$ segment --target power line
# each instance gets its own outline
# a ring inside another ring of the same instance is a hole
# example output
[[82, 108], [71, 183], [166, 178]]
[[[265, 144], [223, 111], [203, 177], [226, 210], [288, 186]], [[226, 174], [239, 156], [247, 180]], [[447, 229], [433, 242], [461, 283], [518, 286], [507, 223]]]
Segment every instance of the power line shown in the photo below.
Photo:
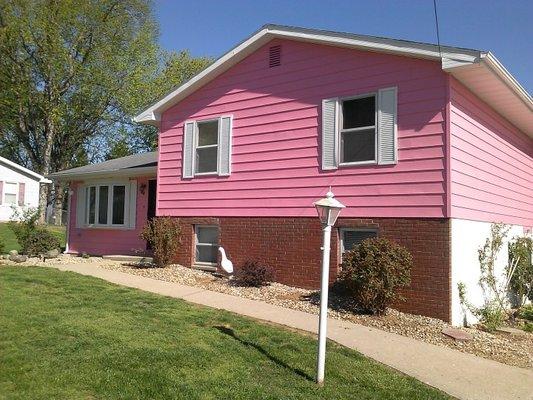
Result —
[[436, 28], [437, 42], [439, 51], [439, 55], [442, 61], [442, 56], [440, 40], [439, 27], [438, 16], [437, 11], [437, 7], [436, 0], [433, 0], [434, 10], [435, 22]]

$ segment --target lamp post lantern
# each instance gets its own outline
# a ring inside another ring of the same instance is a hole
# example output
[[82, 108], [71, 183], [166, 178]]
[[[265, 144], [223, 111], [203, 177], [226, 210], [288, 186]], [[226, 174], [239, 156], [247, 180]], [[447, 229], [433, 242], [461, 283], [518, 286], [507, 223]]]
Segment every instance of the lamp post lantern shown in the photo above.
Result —
[[319, 385], [323, 385], [324, 379], [326, 342], [327, 332], [328, 291], [329, 287], [329, 274], [330, 252], [331, 228], [335, 223], [341, 211], [345, 206], [333, 197], [334, 195], [330, 189], [324, 198], [314, 203], [314, 204], [323, 227], [322, 265], [321, 278], [320, 303], [318, 351], [317, 364], [317, 374], [316, 381]]

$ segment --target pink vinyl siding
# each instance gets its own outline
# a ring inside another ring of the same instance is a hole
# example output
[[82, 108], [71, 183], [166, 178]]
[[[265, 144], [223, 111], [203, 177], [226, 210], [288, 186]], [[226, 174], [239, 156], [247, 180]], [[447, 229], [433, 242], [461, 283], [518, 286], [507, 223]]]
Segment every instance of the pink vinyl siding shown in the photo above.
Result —
[[70, 188], [73, 192], [70, 205], [69, 234], [69, 253], [87, 253], [91, 255], [111, 255], [109, 254], [133, 255], [137, 254], [138, 250], [146, 251], [146, 242], [139, 238], [140, 231], [147, 219], [148, 195], [148, 189], [143, 195], [140, 190], [141, 183], [147, 184], [147, 178], [137, 178], [136, 219], [135, 229], [92, 228], [76, 228], [77, 210], [77, 183], [72, 183]]
[[451, 217], [491, 222], [499, 222], [522, 225], [528, 227], [533, 226], [533, 140], [521, 132], [471, 93], [455, 79], [451, 79], [450, 94], [451, 101], [450, 108], [451, 210]]
[[[338, 198], [349, 207], [342, 214], [347, 217], [444, 217], [446, 212], [444, 149], [444, 119], [447, 101], [447, 79], [437, 62], [292, 41], [275, 40], [263, 47], [167, 111], [162, 115], [158, 174], [158, 215], [189, 216], [315, 216], [313, 201], [324, 195], [330, 185]], [[397, 165], [344, 167], [331, 171], [321, 171], [320, 160], [321, 105], [322, 99], [371, 93], [392, 86], [398, 87], [398, 113], [399, 161]], [[222, 115], [233, 115], [231, 177], [208, 176], [182, 179], [182, 145], [184, 121], [207, 119]], [[281, 43], [281, 66], [268, 68], [268, 47]]]

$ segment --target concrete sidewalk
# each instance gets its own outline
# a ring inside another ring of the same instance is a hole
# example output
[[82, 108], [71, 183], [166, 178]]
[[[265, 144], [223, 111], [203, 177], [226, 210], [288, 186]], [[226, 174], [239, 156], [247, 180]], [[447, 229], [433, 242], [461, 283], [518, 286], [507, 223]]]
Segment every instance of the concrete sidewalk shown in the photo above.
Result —
[[[451, 349], [430, 344], [402, 336], [344, 321], [328, 319], [328, 338], [402, 372], [460, 399], [533, 400], [533, 371], [503, 364]], [[182, 299], [194, 303], [216, 308], [310, 332], [317, 333], [318, 317], [312, 314], [284, 308], [258, 301], [246, 299], [225, 294], [105, 269], [82, 264], [54, 266], [55, 268], [100, 278], [116, 284], [136, 288], [163, 295]]]

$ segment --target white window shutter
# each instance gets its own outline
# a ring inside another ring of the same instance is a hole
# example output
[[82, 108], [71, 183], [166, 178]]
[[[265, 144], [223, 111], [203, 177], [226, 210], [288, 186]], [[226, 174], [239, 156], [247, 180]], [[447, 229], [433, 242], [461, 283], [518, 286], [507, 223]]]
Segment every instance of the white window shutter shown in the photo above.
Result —
[[194, 175], [194, 138], [195, 122], [188, 122], [184, 124], [183, 150], [182, 163], [182, 174], [183, 178], [192, 178]]
[[86, 202], [86, 187], [82, 186], [78, 186], [77, 190], [76, 203], [76, 227], [79, 228], [83, 227], [85, 224]]
[[231, 173], [231, 146], [232, 124], [232, 117], [221, 117], [219, 121], [219, 136], [218, 140], [219, 144], [218, 155], [218, 174], [221, 176], [229, 176]]
[[397, 163], [397, 88], [395, 87], [390, 88], [380, 89], [378, 92], [378, 164], [384, 165]]
[[338, 169], [338, 164], [338, 119], [337, 115], [338, 103], [337, 99], [325, 99], [322, 104], [322, 169], [327, 170]]
[[131, 180], [130, 183], [129, 191], [128, 218], [128, 226], [131, 228], [135, 228], [136, 224], [136, 215], [137, 207], [136, 203], [137, 197], [137, 180]]

